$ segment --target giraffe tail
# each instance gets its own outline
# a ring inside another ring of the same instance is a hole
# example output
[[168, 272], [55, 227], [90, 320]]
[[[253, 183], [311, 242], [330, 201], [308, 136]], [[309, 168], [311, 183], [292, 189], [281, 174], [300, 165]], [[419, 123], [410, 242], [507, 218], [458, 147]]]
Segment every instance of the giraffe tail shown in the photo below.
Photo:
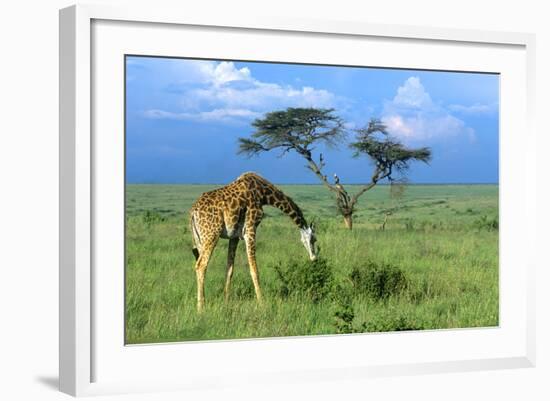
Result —
[[199, 250], [197, 246], [197, 241], [200, 241], [200, 239], [197, 228], [195, 222], [194, 213], [192, 212], [191, 214], [190, 223], [192, 234], [192, 243], [193, 245], [192, 252], [195, 258], [195, 260], [198, 260], [199, 256]]

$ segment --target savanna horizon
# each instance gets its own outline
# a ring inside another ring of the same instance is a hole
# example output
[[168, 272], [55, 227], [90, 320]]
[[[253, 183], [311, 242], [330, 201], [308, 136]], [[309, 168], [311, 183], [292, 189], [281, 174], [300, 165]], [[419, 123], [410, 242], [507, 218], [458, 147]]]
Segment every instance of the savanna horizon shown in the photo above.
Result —
[[[197, 315], [194, 264], [187, 212], [199, 194], [224, 184], [141, 184], [126, 184], [126, 303], [126, 343], [248, 338], [472, 327], [490, 327], [498, 325], [498, 184], [477, 183], [461, 184], [408, 184], [400, 197], [391, 196], [391, 185], [377, 185], [359, 201], [352, 232], [345, 228], [335, 206], [334, 198], [319, 184], [275, 184], [298, 204], [307, 220], [316, 219], [322, 263], [315, 266], [308, 262], [296, 226], [276, 208], [264, 207], [265, 217], [258, 229], [257, 258], [265, 301], [261, 308], [256, 303], [242, 242], [237, 251], [234, 280], [229, 301], [224, 300], [223, 289], [228, 240], [219, 240], [206, 275], [206, 310]], [[356, 190], [357, 184], [349, 184], [350, 194]]]
[[[125, 114], [126, 244], [126, 342], [133, 343], [250, 338], [497, 326], [499, 321], [498, 264], [499, 217], [498, 208], [499, 148], [499, 75], [491, 74], [278, 63], [127, 56], [126, 61]], [[201, 194], [234, 182], [230, 187], [201, 197]], [[199, 197], [191, 219], [188, 212]], [[242, 173], [254, 171], [265, 179]]]

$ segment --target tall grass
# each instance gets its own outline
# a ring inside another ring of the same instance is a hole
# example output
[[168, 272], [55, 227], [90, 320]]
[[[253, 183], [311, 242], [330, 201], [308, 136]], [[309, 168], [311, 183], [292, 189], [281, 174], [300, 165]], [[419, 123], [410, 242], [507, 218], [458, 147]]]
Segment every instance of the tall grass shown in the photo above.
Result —
[[308, 218], [318, 217], [318, 239], [323, 260], [311, 265], [301, 243], [298, 231], [288, 218], [275, 209], [265, 207], [266, 216], [258, 229], [257, 258], [265, 301], [261, 307], [256, 303], [242, 241], [238, 247], [230, 299], [226, 304], [223, 295], [227, 242], [221, 239], [211, 260], [206, 276], [206, 311], [197, 315], [194, 264], [186, 213], [193, 201], [212, 186], [188, 185], [129, 185], [127, 189], [126, 290], [126, 337], [128, 343], [328, 334], [351, 332], [496, 326], [498, 322], [498, 186], [410, 186], [396, 211], [388, 219], [384, 230], [379, 230], [388, 201], [389, 188], [380, 185], [366, 195], [355, 218], [353, 232], [345, 229], [329, 195], [319, 186], [282, 186], [283, 190], [295, 199]]

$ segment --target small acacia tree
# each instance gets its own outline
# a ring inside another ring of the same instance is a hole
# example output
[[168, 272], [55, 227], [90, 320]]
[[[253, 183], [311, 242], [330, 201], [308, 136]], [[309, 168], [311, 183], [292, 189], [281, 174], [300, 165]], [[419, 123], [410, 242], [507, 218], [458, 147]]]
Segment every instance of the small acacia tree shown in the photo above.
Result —
[[349, 145], [355, 152], [354, 157], [366, 156], [374, 163], [374, 170], [371, 176], [370, 182], [362, 186], [358, 192], [351, 196], [342, 188], [343, 196], [338, 197], [338, 205], [341, 212], [344, 217], [345, 223], [348, 228], [352, 228], [352, 217], [359, 198], [383, 179], [388, 179], [391, 183], [397, 175], [401, 177], [405, 176], [412, 161], [421, 161], [427, 164], [431, 159], [431, 150], [426, 147], [411, 149], [389, 136], [385, 125], [378, 119], [371, 119], [367, 126], [361, 129], [356, 130], [356, 140]]
[[406, 180], [405, 179], [401, 180], [392, 180], [390, 183], [389, 204], [387, 204], [385, 208], [382, 209], [384, 216], [383, 220], [379, 228], [380, 230], [384, 231], [389, 217], [393, 215], [401, 209], [403, 205], [402, 202], [404, 197], [406, 186]]
[[374, 186], [381, 180], [385, 178], [391, 179], [394, 172], [402, 173], [407, 170], [409, 162], [413, 160], [429, 161], [431, 153], [428, 147], [414, 150], [408, 149], [388, 136], [385, 126], [378, 120], [373, 120], [363, 129], [357, 130], [357, 140], [349, 145], [355, 150], [355, 156], [366, 155], [375, 162], [375, 169], [368, 184], [364, 185], [355, 195], [350, 196], [335, 173], [332, 184], [323, 172], [325, 161], [322, 154], [314, 155], [315, 145], [322, 143], [329, 146], [334, 146], [344, 139], [346, 135], [342, 120], [334, 114], [334, 109], [304, 108], [287, 108], [286, 110], [276, 111], [268, 113], [261, 119], [257, 119], [251, 124], [256, 130], [250, 138], [239, 138], [239, 148], [238, 153], [251, 156], [277, 149], [282, 151], [281, 156], [290, 151], [296, 152], [307, 161], [307, 166], [331, 192], [335, 194], [338, 209], [344, 218], [345, 226], [352, 229], [352, 217], [359, 197]]

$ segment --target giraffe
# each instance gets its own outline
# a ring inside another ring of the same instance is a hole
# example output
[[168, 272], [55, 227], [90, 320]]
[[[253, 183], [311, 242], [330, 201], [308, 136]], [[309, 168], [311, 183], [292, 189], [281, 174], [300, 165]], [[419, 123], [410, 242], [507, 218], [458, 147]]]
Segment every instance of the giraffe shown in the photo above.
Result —
[[203, 310], [205, 301], [204, 294], [204, 279], [209, 260], [220, 237], [229, 240], [224, 293], [226, 301], [228, 298], [236, 250], [240, 239], [244, 239], [250, 272], [257, 300], [261, 303], [262, 297], [259, 280], [258, 268], [256, 262], [256, 229], [262, 220], [263, 214], [262, 207], [266, 205], [276, 207], [289, 216], [300, 230], [301, 240], [311, 261], [316, 260], [317, 250], [315, 244], [316, 240], [313, 224], [307, 224], [302, 212], [293, 200], [264, 178], [253, 172], [248, 172], [239, 176], [236, 180], [225, 186], [202, 194], [193, 205], [189, 213], [193, 244], [193, 253], [196, 259], [195, 266], [197, 285], [197, 308], [199, 312]]

